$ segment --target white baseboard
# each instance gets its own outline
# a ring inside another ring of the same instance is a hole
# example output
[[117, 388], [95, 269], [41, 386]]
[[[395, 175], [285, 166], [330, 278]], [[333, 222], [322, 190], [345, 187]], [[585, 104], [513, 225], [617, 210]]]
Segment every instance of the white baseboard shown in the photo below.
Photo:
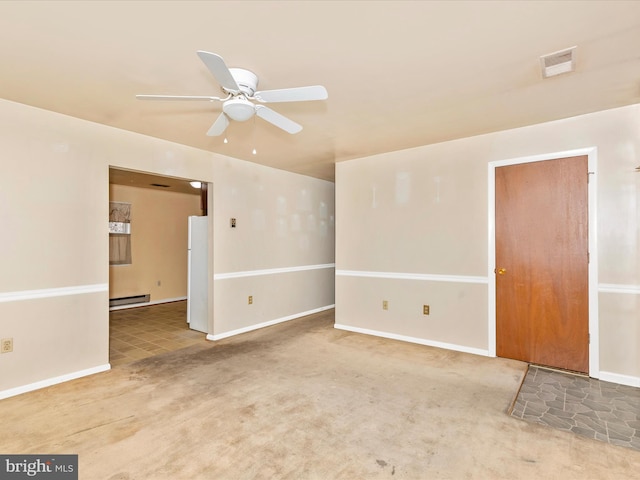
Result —
[[2, 391], [0, 391], [0, 400], [47, 387], [86, 376], [106, 371], [111, 369], [111, 365], [107, 363], [103, 365], [98, 366], [47, 379], [18, 387]]
[[488, 350], [447, 343], [436, 341], [384, 332], [356, 327], [340, 324], [335, 324], [334, 328], [347, 331], [380, 337], [412, 343], [455, 351], [483, 356], [489, 356]]
[[599, 376], [599, 380], [624, 385], [635, 387], [640, 387], [640, 377], [637, 377], [619, 374], [608, 372], [600, 371]]
[[158, 304], [169, 303], [179, 301], [187, 300], [187, 296], [182, 296], [184, 297], [179, 297], [163, 299], [154, 301], [138, 303], [118, 306], [110, 307], [108, 311], [113, 311], [118, 310], [134, 308], [145, 306], [157, 305]]
[[253, 325], [239, 329], [219, 334], [207, 334], [206, 339], [208, 340], [215, 341], [255, 330], [291, 320], [316, 313], [332, 309], [336, 305], [327, 305], [319, 308], [298, 313], [288, 316]]

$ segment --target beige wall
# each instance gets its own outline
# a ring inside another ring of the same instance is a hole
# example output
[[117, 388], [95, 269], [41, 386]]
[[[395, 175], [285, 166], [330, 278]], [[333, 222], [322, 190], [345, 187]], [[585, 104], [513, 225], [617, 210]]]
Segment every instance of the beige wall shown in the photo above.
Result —
[[[488, 191], [488, 162], [593, 147], [597, 147], [597, 242], [599, 258], [599, 314], [600, 370], [608, 378], [640, 385], [640, 175], [633, 170], [640, 164], [640, 106], [635, 105], [559, 121], [339, 163], [336, 167], [336, 214], [338, 220], [336, 242], [336, 323], [342, 327], [485, 354], [489, 351], [488, 307], [488, 255], [489, 236]], [[422, 304], [431, 304], [431, 315], [422, 316]], [[389, 310], [382, 310], [382, 300], [389, 300]]]
[[130, 203], [132, 207], [132, 264], [109, 267], [109, 299], [137, 295], [151, 294], [150, 302], [187, 297], [187, 270], [188, 216], [201, 214], [199, 192], [193, 195], [120, 185], [110, 185], [110, 201]]
[[[216, 279], [214, 287], [214, 321], [212, 334], [216, 337], [247, 327], [254, 323], [263, 324], [271, 319], [289, 316], [298, 312], [334, 304], [334, 268], [268, 273], [274, 269], [293, 269], [298, 266], [312, 266], [333, 265], [335, 237], [334, 202], [334, 184], [264, 167], [258, 168], [248, 162], [228, 162], [216, 172], [214, 203], [215, 209], [214, 223], [215, 237], [213, 254]], [[230, 218], [236, 218], [236, 228], [230, 228]], [[249, 295], [253, 296], [253, 304], [249, 305], [247, 301]], [[247, 276], [233, 277], [238, 273], [247, 272]]]
[[[109, 196], [108, 171], [110, 166], [176, 177], [212, 182], [210, 234], [212, 239], [210, 334], [223, 334], [329, 307], [333, 302], [334, 224], [334, 187], [332, 183], [285, 172], [11, 102], [0, 100], [0, 220], [4, 232], [0, 239], [3, 262], [0, 278], [0, 338], [14, 338], [14, 353], [0, 355], [0, 398], [50, 383], [108, 368], [108, 313], [109, 281], [107, 220]], [[217, 294], [228, 290], [227, 282], [234, 282], [234, 291], [253, 292], [260, 301], [247, 311], [245, 295], [229, 296]], [[238, 229], [228, 228], [228, 217], [238, 217]], [[324, 280], [309, 290], [309, 279], [317, 279], [320, 272]], [[292, 282], [286, 269], [295, 269], [300, 281]], [[257, 293], [256, 282], [262, 282], [265, 294]], [[324, 263], [324, 269], [307, 269]], [[224, 278], [239, 272], [239, 278]]]

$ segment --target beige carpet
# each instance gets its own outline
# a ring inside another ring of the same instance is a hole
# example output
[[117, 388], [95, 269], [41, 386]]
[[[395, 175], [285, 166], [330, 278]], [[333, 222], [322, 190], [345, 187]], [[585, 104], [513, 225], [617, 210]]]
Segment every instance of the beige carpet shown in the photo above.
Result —
[[516, 419], [506, 415], [527, 367], [524, 363], [463, 354], [340, 331], [333, 329], [333, 312], [326, 312], [218, 342], [193, 346], [119, 367], [112, 371], [1, 401], [2, 434], [0, 440], [1, 453], [78, 453], [80, 479], [350, 479], [389, 478], [398, 479], [612, 479], [637, 478], [640, 467], [640, 453]]

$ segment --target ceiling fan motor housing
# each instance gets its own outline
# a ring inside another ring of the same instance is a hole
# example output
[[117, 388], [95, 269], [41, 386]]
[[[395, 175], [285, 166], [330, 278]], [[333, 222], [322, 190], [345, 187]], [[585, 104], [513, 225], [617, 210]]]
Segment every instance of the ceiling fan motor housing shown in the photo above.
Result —
[[242, 93], [249, 97], [253, 96], [257, 88], [258, 83], [258, 79], [257, 75], [250, 71], [245, 69], [237, 68], [230, 68], [229, 70], [237, 84], [239, 88]]

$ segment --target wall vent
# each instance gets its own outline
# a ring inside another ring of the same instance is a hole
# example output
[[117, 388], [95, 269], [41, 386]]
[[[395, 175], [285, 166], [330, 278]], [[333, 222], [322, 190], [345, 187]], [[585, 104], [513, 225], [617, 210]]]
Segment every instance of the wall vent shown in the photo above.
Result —
[[575, 69], [575, 52], [576, 46], [556, 52], [541, 56], [540, 58], [543, 78], [546, 78], [574, 71]]

